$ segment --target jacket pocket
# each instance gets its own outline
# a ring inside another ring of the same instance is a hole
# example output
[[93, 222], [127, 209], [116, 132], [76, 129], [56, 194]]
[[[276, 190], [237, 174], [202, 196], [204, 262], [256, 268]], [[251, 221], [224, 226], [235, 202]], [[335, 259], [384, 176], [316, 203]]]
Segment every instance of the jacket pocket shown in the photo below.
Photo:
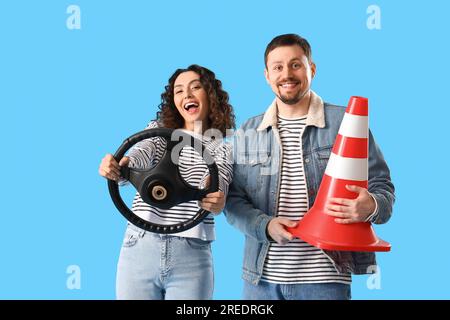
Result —
[[323, 173], [325, 170], [329, 160], [331, 154], [332, 146], [330, 146], [328, 147], [322, 148], [318, 150], [315, 152], [318, 166], [319, 170]]
[[261, 183], [260, 168], [260, 163], [254, 162], [249, 162], [251, 163], [245, 166], [246, 174], [246, 183], [247, 181], [245, 188], [250, 197], [254, 196], [255, 190], [256, 192], [259, 188]]
[[271, 172], [271, 164], [269, 156], [264, 159], [259, 158], [259, 159], [250, 160], [247, 166], [247, 177], [248, 187], [250, 192], [260, 192], [261, 190], [264, 178], [268, 177]]

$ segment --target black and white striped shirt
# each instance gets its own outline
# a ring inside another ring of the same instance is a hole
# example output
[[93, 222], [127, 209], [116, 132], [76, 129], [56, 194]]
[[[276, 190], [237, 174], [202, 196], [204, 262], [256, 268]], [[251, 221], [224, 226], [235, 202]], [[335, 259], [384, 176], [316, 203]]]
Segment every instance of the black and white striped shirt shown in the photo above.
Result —
[[[137, 192], [134, 198], [132, 206], [132, 211], [141, 218], [154, 223], [163, 224], [173, 224], [187, 220], [195, 215], [199, 209], [198, 202], [194, 200], [177, 205], [169, 209], [160, 209], [145, 203]], [[187, 132], [201, 140], [204, 146], [213, 157], [217, 165], [219, 173], [219, 190], [224, 192], [226, 197], [228, 191], [228, 187], [231, 182], [233, 170], [232, 164], [231, 147], [219, 139], [212, 139], [208, 137], [194, 134], [193, 132]], [[130, 159], [129, 167], [143, 169], [151, 168], [159, 162], [163, 155], [166, 148], [166, 142], [164, 138], [158, 137], [147, 139], [136, 144], [132, 147], [127, 155]], [[190, 185], [194, 187], [203, 187], [205, 179], [209, 173], [207, 166], [200, 154], [195, 151], [192, 147], [186, 146], [180, 151], [179, 168], [181, 177]], [[177, 236], [199, 238], [205, 240], [215, 240], [214, 220], [213, 214], [209, 214], [200, 224], [188, 230], [173, 235]], [[156, 121], [152, 121], [145, 129], [155, 128], [159, 126]]]
[[[335, 269], [332, 263], [323, 251], [297, 238], [284, 245], [271, 242], [264, 266], [262, 277], [262, 281], [287, 284], [314, 283], [323, 283], [334, 282], [351, 284], [351, 274], [339, 274]], [[303, 132], [306, 125], [306, 116], [296, 119], [286, 119], [278, 116], [278, 126], [282, 147], [282, 156], [281, 179], [277, 216], [297, 221], [301, 219], [309, 208], [305, 174], [303, 164], [303, 158], [301, 141]]]

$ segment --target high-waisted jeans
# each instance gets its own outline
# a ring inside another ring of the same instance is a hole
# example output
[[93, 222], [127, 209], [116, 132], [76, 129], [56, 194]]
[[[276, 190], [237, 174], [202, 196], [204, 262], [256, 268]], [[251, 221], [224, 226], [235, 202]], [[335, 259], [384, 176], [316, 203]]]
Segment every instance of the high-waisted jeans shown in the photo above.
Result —
[[116, 291], [117, 299], [157, 299], [176, 300], [181, 299], [194, 300], [201, 300], [212, 299], [214, 278], [213, 277], [213, 265], [211, 247], [211, 242], [193, 238], [188, 238], [151, 233], [132, 225], [128, 224], [120, 254], [117, 270]]

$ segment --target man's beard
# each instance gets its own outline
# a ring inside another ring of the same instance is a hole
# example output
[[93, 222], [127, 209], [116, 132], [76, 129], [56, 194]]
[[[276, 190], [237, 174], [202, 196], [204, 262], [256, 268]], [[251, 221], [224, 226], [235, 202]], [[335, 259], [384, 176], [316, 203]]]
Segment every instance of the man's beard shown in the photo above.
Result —
[[288, 105], [294, 105], [296, 104], [303, 99], [303, 98], [309, 91], [309, 89], [308, 89], [303, 92], [299, 92], [296, 96], [292, 97], [289, 97], [281, 95], [282, 94], [277, 95], [280, 100], [284, 103]]

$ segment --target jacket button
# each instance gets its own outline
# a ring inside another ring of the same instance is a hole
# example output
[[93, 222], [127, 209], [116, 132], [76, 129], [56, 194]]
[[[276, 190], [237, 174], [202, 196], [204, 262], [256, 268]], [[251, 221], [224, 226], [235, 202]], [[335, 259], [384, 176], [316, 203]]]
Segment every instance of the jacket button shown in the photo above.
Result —
[[305, 161], [305, 163], [309, 163], [310, 159], [309, 161], [309, 158], [306, 158]]

